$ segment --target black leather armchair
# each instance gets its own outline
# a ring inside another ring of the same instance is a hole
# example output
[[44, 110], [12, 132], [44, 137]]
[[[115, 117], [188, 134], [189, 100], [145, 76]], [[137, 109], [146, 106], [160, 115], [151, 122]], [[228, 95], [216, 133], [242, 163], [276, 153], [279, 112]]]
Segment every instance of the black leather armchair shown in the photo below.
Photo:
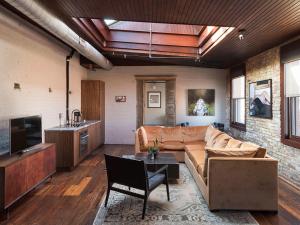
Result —
[[[106, 199], [105, 200], [105, 208], [108, 202], [109, 196], [111, 190], [136, 197], [144, 200], [144, 204], [143, 208], [142, 219], [144, 219], [147, 203], [148, 198], [151, 192], [157, 187], [161, 184], [165, 184], [166, 188], [168, 201], [170, 200], [169, 193], [167, 165], [162, 167], [158, 170], [154, 172], [148, 172], [146, 166], [143, 161], [139, 160], [123, 158], [114, 156], [106, 155], [105, 153], [105, 159], [107, 171], [107, 178], [108, 182]], [[113, 186], [114, 183], [123, 185], [129, 187], [129, 191], [122, 189]], [[130, 191], [130, 187], [131, 188], [139, 189], [144, 191], [144, 195], [135, 193]]]

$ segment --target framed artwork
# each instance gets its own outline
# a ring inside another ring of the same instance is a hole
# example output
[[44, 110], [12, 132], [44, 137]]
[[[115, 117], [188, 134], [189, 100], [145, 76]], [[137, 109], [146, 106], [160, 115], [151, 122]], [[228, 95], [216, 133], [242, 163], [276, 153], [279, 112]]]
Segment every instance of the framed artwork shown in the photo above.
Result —
[[214, 116], [215, 114], [215, 90], [213, 89], [189, 89], [188, 92], [188, 116]]
[[121, 103], [122, 102], [126, 102], [126, 96], [115, 96], [115, 101]]
[[147, 107], [150, 108], [161, 108], [161, 92], [159, 91], [150, 91], [148, 92], [147, 93], [147, 104], [148, 102]]
[[251, 116], [271, 119], [272, 117], [272, 81], [273, 80], [269, 79], [268, 80], [264, 80], [255, 82], [249, 84], [249, 115]]

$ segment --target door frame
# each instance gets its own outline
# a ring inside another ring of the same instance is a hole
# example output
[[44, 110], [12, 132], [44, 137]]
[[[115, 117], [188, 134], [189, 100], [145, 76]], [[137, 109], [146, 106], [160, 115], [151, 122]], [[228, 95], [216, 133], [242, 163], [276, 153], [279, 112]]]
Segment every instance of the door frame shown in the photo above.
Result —
[[166, 99], [169, 99], [170, 103], [168, 105], [166, 102], [166, 114], [168, 117], [168, 112], [170, 112], [170, 108], [172, 109], [171, 111], [172, 115], [169, 117], [172, 119], [167, 119], [167, 122], [169, 126], [175, 126], [176, 124], [176, 80], [177, 76], [175, 75], [135, 75], [136, 82], [137, 86], [136, 90], [137, 102], [136, 106], [137, 108], [137, 113], [136, 128], [138, 128], [142, 126], [144, 121], [144, 83], [148, 81], [166, 81], [166, 88], [169, 87], [173, 87], [174, 92], [174, 97], [172, 98], [168, 98], [169, 93], [167, 89], [166, 91]]

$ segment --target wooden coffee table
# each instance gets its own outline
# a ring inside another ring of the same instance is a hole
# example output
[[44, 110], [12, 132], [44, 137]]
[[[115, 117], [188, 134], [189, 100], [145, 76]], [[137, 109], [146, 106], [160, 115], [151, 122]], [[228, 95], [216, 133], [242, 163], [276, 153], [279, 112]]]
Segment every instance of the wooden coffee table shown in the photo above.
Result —
[[134, 155], [130, 156], [123, 156], [123, 157], [136, 159], [139, 160], [143, 160], [146, 165], [147, 165], [147, 169], [150, 171], [155, 171], [161, 168], [162, 166], [167, 165], [168, 165], [168, 178], [171, 179], [179, 179], [179, 164], [176, 159], [173, 153], [165, 153], [161, 152], [163, 153], [159, 153], [157, 159], [151, 160], [148, 155], [148, 153], [138, 153]]

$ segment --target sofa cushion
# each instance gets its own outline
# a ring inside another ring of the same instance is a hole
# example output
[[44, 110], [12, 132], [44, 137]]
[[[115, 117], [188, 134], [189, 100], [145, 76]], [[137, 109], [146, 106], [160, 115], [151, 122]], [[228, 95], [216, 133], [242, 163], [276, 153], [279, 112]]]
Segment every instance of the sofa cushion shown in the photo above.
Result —
[[242, 142], [241, 147], [240, 145], [240, 149], [259, 149], [260, 147], [260, 146], [250, 142]]
[[209, 125], [206, 131], [205, 137], [204, 141], [207, 142], [208, 142], [208, 141], [212, 134], [215, 129], [212, 125]]
[[181, 142], [175, 141], [165, 141], [167, 142], [163, 142], [161, 145], [162, 149], [163, 152], [164, 148], [166, 150], [178, 150], [176, 151], [180, 150], [184, 151], [184, 149], [185, 145]]
[[148, 142], [152, 142], [156, 140], [157, 139], [160, 143], [161, 141], [161, 132], [163, 127], [159, 126], [144, 126], [144, 130], [146, 131], [146, 135], [147, 135]]
[[182, 127], [181, 129], [182, 131], [182, 135], [184, 143], [189, 142], [200, 141], [204, 141], [207, 128], [209, 127], [207, 126], [192, 126], [188, 127]]
[[225, 147], [228, 143], [228, 142], [231, 138], [230, 136], [224, 133], [221, 134], [216, 137], [214, 142], [213, 145], [214, 148], [225, 148]]
[[248, 158], [252, 158], [256, 155], [257, 151], [258, 150], [252, 149], [247, 150], [245, 149], [243, 150], [239, 148], [224, 149], [222, 148], [217, 149], [215, 148], [206, 148], [205, 151], [205, 159], [203, 173], [204, 177], [207, 177], [208, 165], [209, 158], [214, 157], [231, 157]]
[[206, 142], [206, 146], [211, 147], [214, 145], [216, 139], [219, 135], [224, 134], [223, 132], [219, 131], [220, 130], [214, 128], [214, 129], [211, 133], [211, 135], [208, 139], [207, 144]]
[[186, 149], [186, 153], [194, 166], [196, 170], [200, 175], [204, 181], [205, 182], [206, 182], [206, 178], [205, 178], [203, 173], [205, 157], [205, 151], [203, 150], [192, 149], [188, 149], [187, 151]]
[[204, 166], [205, 156], [205, 151], [199, 150], [198, 150], [192, 149], [194, 150], [190, 150], [186, 152], [189, 157], [189, 158], [193, 164], [196, 169], [197, 169], [197, 168], [199, 164], [203, 164]]
[[184, 142], [185, 145], [198, 145], [203, 146], [203, 150], [206, 144], [204, 141], [191, 141], [189, 142]]
[[163, 128], [161, 132], [162, 142], [170, 141], [174, 141], [183, 142], [183, 138], [182, 136], [181, 127], [179, 126], [177, 127], [170, 127], [166, 128], [168, 127]]
[[233, 138], [231, 138], [228, 142], [226, 146], [225, 145], [225, 149], [232, 148], [239, 148], [241, 146], [242, 142]]
[[260, 146], [250, 142], [243, 142], [240, 147], [242, 149], [253, 149], [257, 150], [257, 152], [255, 156], [255, 158], [265, 158], [266, 154], [266, 149], [261, 147]]

